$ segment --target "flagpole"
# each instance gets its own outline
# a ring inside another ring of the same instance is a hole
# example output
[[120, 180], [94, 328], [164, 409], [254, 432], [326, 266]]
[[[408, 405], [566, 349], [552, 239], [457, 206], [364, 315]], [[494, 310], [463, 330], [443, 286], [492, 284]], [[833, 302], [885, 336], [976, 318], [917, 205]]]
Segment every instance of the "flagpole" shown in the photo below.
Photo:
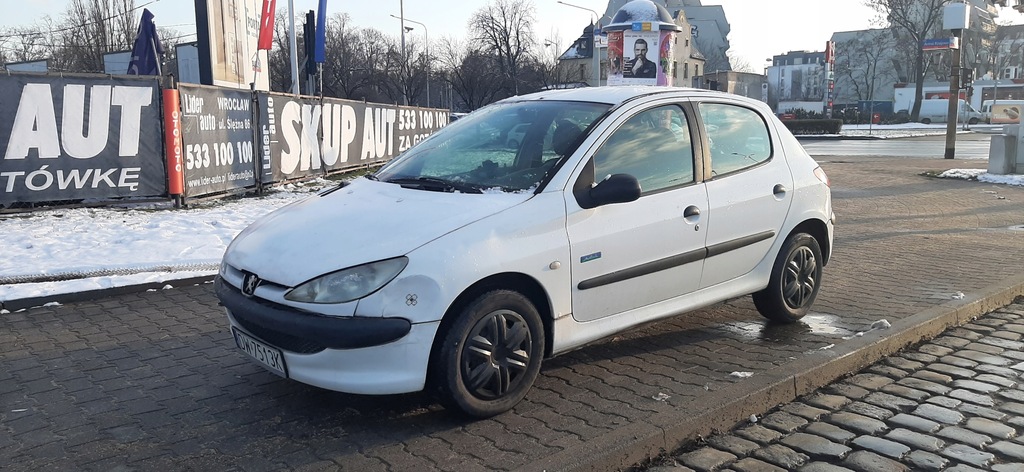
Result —
[[289, 36], [290, 46], [291, 68], [292, 92], [295, 96], [300, 94], [298, 78], [298, 57], [296, 31], [294, 8], [294, 0], [289, 0], [289, 11], [290, 25]]

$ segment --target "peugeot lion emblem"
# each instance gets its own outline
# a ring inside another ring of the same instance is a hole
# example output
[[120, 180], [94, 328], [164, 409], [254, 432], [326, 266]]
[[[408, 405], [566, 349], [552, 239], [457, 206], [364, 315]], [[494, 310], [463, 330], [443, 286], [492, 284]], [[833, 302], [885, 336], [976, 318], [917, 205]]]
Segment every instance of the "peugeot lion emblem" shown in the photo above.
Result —
[[247, 296], [252, 296], [255, 290], [260, 283], [260, 279], [254, 274], [250, 273], [246, 273], [243, 280], [243, 285], [242, 289], [243, 293]]

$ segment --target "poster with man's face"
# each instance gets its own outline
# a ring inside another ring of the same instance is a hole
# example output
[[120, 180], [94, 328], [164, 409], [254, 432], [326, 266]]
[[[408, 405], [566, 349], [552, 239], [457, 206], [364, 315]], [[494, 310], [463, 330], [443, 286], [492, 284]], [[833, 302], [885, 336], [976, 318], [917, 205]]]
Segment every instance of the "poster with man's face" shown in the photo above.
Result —
[[[624, 31], [623, 36], [623, 41], [621, 65], [620, 69], [621, 77], [619, 85], [657, 85], [657, 79], [660, 71], [659, 56], [661, 42], [659, 31]], [[613, 84], [610, 77], [609, 83]]]

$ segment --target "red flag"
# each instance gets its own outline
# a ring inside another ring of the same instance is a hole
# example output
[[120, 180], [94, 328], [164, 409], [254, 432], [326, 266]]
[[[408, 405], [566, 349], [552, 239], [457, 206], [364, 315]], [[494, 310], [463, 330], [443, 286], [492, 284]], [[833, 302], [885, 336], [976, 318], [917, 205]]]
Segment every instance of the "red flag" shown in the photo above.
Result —
[[276, 0], [264, 0], [260, 24], [260, 29], [257, 50], [271, 50], [272, 46], [274, 30], [274, 21], [276, 6]]

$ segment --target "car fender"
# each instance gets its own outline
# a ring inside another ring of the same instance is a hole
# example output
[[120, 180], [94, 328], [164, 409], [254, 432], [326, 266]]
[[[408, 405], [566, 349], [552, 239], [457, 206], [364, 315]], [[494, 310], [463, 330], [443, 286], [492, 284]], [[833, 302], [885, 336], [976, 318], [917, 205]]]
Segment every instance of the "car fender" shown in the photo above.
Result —
[[565, 211], [562, 193], [546, 192], [537, 195], [525, 202], [453, 231], [409, 253], [409, 264], [398, 277], [379, 291], [361, 300], [356, 315], [370, 316], [402, 317], [416, 323], [439, 321], [459, 296], [476, 283], [495, 274], [518, 273], [534, 279], [545, 291], [555, 318], [571, 314], [569, 255], [568, 241], [565, 229]]

